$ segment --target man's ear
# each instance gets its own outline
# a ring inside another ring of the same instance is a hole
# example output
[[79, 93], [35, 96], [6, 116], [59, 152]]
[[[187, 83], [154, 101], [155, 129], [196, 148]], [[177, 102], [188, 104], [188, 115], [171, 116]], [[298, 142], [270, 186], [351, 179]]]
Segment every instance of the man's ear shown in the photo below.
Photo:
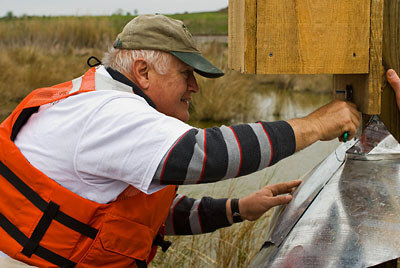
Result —
[[147, 61], [143, 59], [139, 58], [135, 59], [132, 65], [132, 73], [139, 87], [143, 90], [144, 90], [148, 89], [149, 85], [149, 75], [150, 67]]

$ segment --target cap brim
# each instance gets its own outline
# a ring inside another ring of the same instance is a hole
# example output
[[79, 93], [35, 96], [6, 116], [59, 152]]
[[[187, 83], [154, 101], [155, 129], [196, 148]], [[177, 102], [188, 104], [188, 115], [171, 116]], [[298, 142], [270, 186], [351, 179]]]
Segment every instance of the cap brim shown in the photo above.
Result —
[[212, 64], [204, 57], [199, 53], [189, 52], [183, 52], [171, 51], [170, 53], [175, 56], [182, 61], [192, 67], [193, 67], [196, 72], [201, 75], [208, 78], [217, 78], [223, 76], [224, 74], [223, 72]]

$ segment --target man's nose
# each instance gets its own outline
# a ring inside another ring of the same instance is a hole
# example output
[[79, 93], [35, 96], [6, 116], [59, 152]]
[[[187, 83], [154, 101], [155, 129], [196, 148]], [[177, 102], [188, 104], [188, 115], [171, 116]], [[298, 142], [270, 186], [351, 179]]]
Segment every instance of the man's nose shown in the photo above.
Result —
[[188, 79], [188, 87], [189, 91], [194, 92], [192, 93], [197, 93], [199, 90], [199, 88], [195, 77], [193, 73], [192, 72]]

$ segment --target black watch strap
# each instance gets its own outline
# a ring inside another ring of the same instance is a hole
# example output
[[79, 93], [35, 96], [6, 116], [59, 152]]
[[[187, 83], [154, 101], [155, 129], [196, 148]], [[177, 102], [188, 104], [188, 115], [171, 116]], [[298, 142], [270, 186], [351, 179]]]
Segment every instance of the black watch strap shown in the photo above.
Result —
[[231, 199], [231, 204], [230, 202], [231, 208], [232, 218], [234, 223], [242, 222], [244, 220], [241, 217], [239, 209], [239, 200], [237, 199]]

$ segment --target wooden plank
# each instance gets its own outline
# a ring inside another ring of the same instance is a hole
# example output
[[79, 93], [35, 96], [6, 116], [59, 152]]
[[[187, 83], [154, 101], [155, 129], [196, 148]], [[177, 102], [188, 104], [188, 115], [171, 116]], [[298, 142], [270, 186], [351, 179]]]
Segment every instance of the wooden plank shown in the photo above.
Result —
[[[344, 90], [348, 84], [353, 87], [353, 102], [356, 103], [361, 112], [366, 115], [380, 114], [381, 110], [381, 92], [383, 71], [382, 62], [383, 22], [383, 0], [371, 0], [370, 39], [370, 45], [369, 68], [368, 74], [338, 75], [334, 75], [334, 83], [333, 87], [334, 91], [339, 90]], [[369, 116], [363, 116], [363, 120], [368, 120]]]
[[[387, 67], [394, 69], [400, 74], [400, 1], [396, 0], [385, 0], [384, 10], [383, 33], [383, 59]], [[382, 99], [382, 111], [380, 116], [383, 121], [395, 138], [400, 142], [400, 114], [395, 99], [395, 95], [390, 85], [386, 84], [383, 88]]]
[[330, 73], [336, 74], [369, 73], [369, 38], [370, 16], [370, 0], [321, 0], [317, 1], [311, 0], [298, 1], [294, 0], [258, 0], [257, 5], [257, 73], [286, 73], [313, 74]]
[[367, 114], [380, 114], [381, 110], [381, 100], [382, 80], [384, 73], [384, 69], [382, 65], [382, 57], [383, 35], [383, 18], [384, 0], [371, 0], [371, 20], [370, 43], [370, 61], [369, 68], [368, 85], [368, 89], [365, 93], [365, 99], [369, 98], [367, 102], [368, 108], [365, 112]]
[[243, 72], [248, 73], [256, 73], [256, 50], [257, 16], [257, 0], [245, 0], [245, 16], [246, 20], [244, 30], [245, 28], [244, 49], [244, 68]]
[[228, 67], [235, 70], [248, 73], [255, 73], [256, 59], [256, 16], [257, 0], [229, 0], [228, 33]]
[[244, 22], [244, 8], [240, 5], [241, 1], [239, 0], [229, 0], [228, 13], [228, 67], [235, 70], [239, 70], [243, 63], [242, 62], [244, 51], [243, 52], [244, 47], [243, 42], [244, 35], [243, 34], [244, 30], [242, 26]]

